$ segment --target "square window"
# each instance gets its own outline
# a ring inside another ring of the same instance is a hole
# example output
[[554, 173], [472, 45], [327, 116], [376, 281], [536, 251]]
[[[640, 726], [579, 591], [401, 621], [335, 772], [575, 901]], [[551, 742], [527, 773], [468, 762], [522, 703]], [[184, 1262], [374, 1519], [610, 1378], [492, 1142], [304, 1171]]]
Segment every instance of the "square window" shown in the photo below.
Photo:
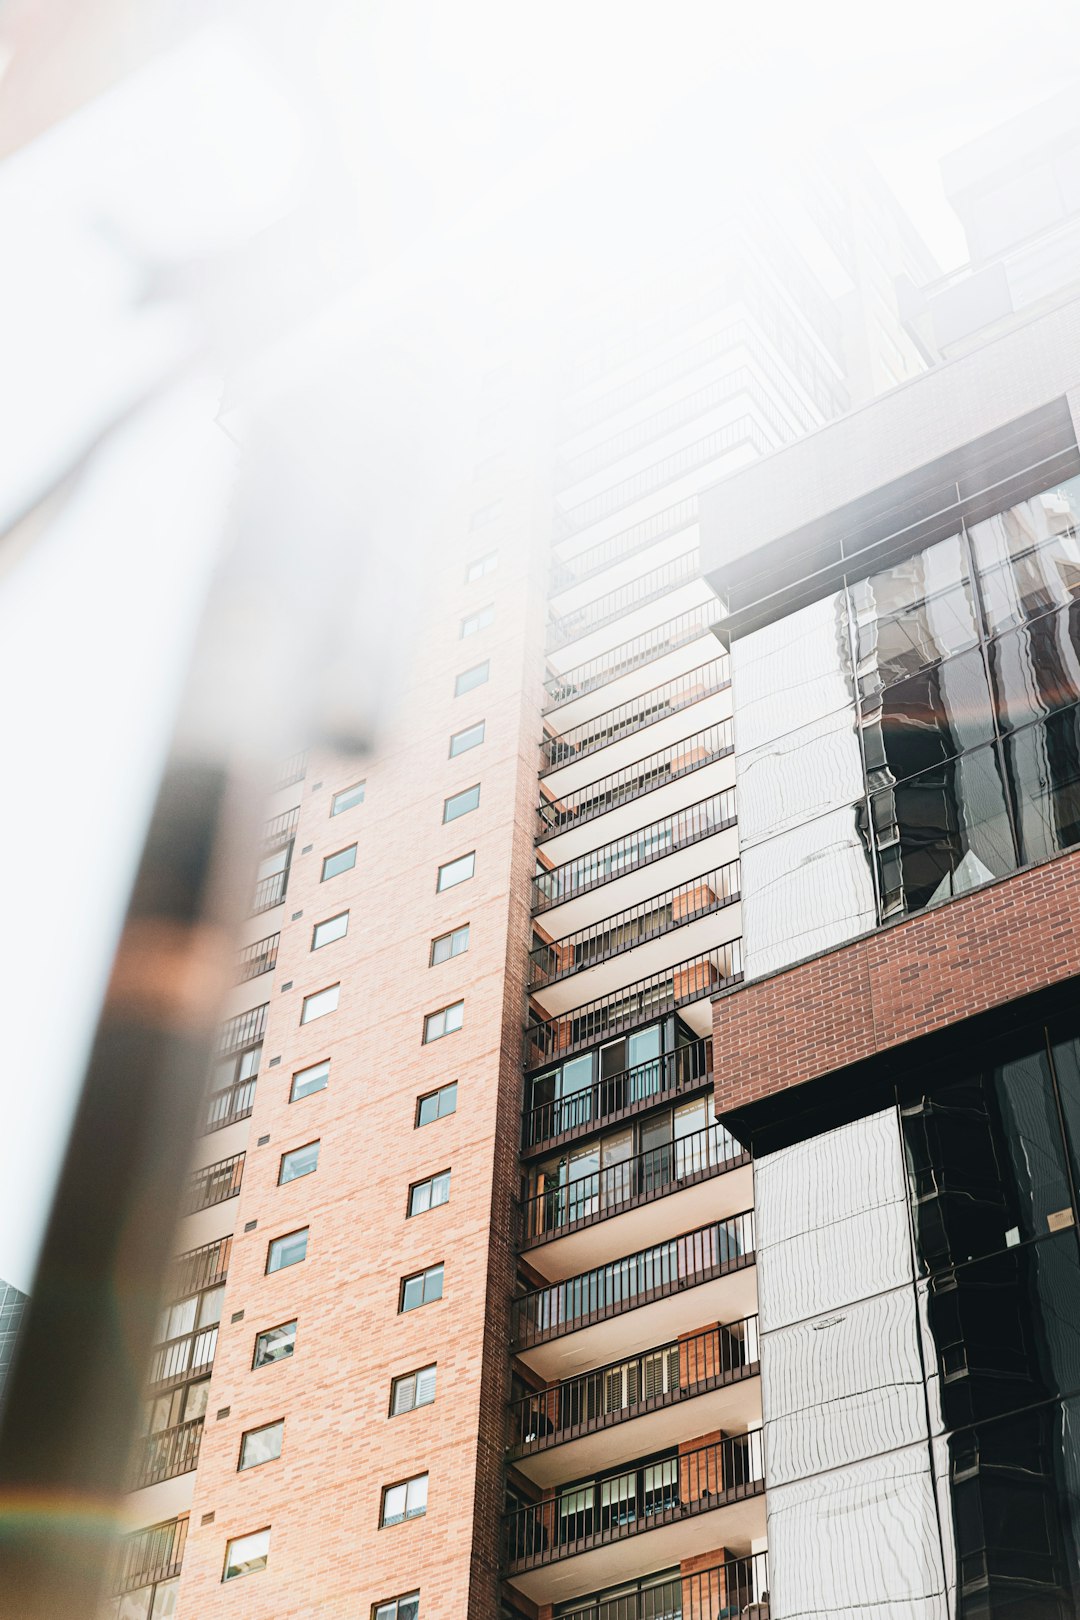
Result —
[[431, 941], [430, 966], [438, 965], [467, 951], [469, 942], [469, 925], [466, 924]]
[[313, 930], [311, 950], [315, 950], [345, 936], [347, 932], [349, 919], [349, 912], [345, 911], [315, 925]]
[[253, 1370], [290, 1357], [295, 1353], [297, 1320], [294, 1319], [257, 1334], [252, 1364]]
[[313, 993], [305, 997], [302, 1004], [301, 1025], [307, 1024], [335, 1011], [339, 1003], [340, 984], [335, 984], [319, 992]]
[[399, 1313], [404, 1313], [442, 1298], [444, 1264], [440, 1263], [423, 1271], [406, 1277], [402, 1279], [399, 1306]]
[[384, 1528], [426, 1514], [429, 1475], [425, 1473], [397, 1485], [384, 1488], [380, 1523]]
[[485, 660], [481, 663], [466, 670], [457, 675], [455, 681], [454, 696], [459, 697], [487, 682], [489, 678], [489, 661]]
[[224, 1571], [222, 1579], [226, 1581], [264, 1569], [267, 1564], [270, 1539], [270, 1529], [266, 1529], [227, 1541]]
[[237, 1472], [280, 1458], [282, 1451], [284, 1420], [277, 1421], [243, 1433]]
[[494, 551], [472, 561], [467, 565], [466, 576], [466, 583], [472, 583], [484, 577], [494, 571], [498, 562], [498, 553]]
[[472, 811], [478, 807], [480, 796], [480, 785], [477, 784], [469, 788], [449, 797], [445, 800], [442, 819], [444, 824]]
[[309, 1228], [304, 1228], [270, 1241], [268, 1248], [266, 1274], [270, 1274], [305, 1260], [308, 1244]]
[[402, 1415], [414, 1409], [434, 1402], [436, 1390], [436, 1365], [432, 1364], [414, 1372], [394, 1378], [391, 1385], [390, 1416]]
[[481, 721], [451, 736], [449, 748], [449, 757], [453, 758], [483, 743], [485, 732], [485, 722]]
[[481, 631], [492, 624], [494, 617], [494, 605], [489, 605], [466, 617], [461, 621], [460, 636], [463, 639]]
[[456, 1112], [457, 1081], [422, 1096], [418, 1100], [417, 1115], [414, 1128], [419, 1128]]
[[473, 877], [475, 870], [475, 851], [453, 861], [440, 866], [438, 870], [437, 892], [443, 892]]
[[437, 1012], [427, 1015], [424, 1022], [423, 1044], [428, 1044], [450, 1033], [456, 1032], [462, 1029], [464, 1001], [459, 1001]]
[[449, 1202], [451, 1173], [447, 1170], [410, 1186], [407, 1214], [409, 1218]]
[[419, 1590], [411, 1593], [385, 1600], [373, 1606], [372, 1613], [372, 1620], [419, 1620]]
[[357, 854], [357, 846], [355, 843], [323, 859], [321, 881], [325, 881], [343, 872], [355, 867]]
[[361, 781], [333, 795], [330, 812], [331, 818], [363, 802], [365, 795], [365, 782]]
[[278, 1184], [283, 1185], [314, 1172], [318, 1164], [320, 1142], [317, 1140], [283, 1154], [280, 1161]]
[[306, 1096], [325, 1089], [328, 1084], [330, 1061], [325, 1060], [293, 1074], [289, 1102], [294, 1102]]

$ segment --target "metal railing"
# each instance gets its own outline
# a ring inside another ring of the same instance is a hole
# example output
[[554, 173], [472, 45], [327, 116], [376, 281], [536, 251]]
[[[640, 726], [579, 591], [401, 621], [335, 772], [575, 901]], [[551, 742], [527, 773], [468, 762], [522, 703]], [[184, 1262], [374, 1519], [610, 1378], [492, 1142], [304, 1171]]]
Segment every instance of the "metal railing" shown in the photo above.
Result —
[[596, 1079], [586, 1087], [526, 1110], [523, 1122], [523, 1149], [533, 1151], [595, 1131], [598, 1127], [633, 1116], [666, 1101], [701, 1089], [712, 1081], [712, 1042], [707, 1036], [614, 1074]]
[[238, 1195], [240, 1191], [246, 1153], [240, 1152], [194, 1172], [190, 1179], [188, 1193], [183, 1206], [183, 1213], [190, 1214], [213, 1206]]
[[533, 948], [529, 955], [530, 967], [529, 990], [539, 990], [724, 908], [740, 898], [740, 862], [736, 859], [570, 934]]
[[168, 1388], [208, 1374], [212, 1370], [218, 1335], [218, 1324], [216, 1323], [157, 1344], [152, 1352], [148, 1384], [154, 1392], [160, 1392]]
[[564, 1488], [555, 1496], [517, 1509], [505, 1516], [504, 1529], [507, 1564], [511, 1573], [533, 1568], [580, 1553], [762, 1493], [764, 1489], [763, 1447], [760, 1428], [685, 1450], [675, 1451], [600, 1475], [582, 1485]]
[[759, 1553], [723, 1562], [658, 1581], [650, 1581], [638, 1590], [611, 1597], [581, 1599], [568, 1608], [560, 1608], [560, 1620], [769, 1620], [767, 1553]]
[[197, 1465], [205, 1419], [200, 1417], [171, 1428], [147, 1435], [141, 1440], [131, 1472], [129, 1489], [139, 1489], [194, 1470]]
[[637, 607], [643, 606], [684, 585], [701, 577], [699, 552], [696, 548], [559, 618], [552, 618], [548, 627], [546, 650], [549, 654], [590, 631], [599, 629]]
[[742, 974], [742, 942], [740, 938], [696, 955], [553, 1018], [528, 1026], [525, 1038], [525, 1064], [527, 1069], [542, 1067], [607, 1038], [630, 1031], [739, 981]]
[[275, 969], [276, 965], [280, 940], [279, 932], [251, 944], [238, 953], [237, 962], [237, 982], [242, 983]]
[[239, 1081], [210, 1095], [207, 1101], [206, 1113], [201, 1134], [206, 1135], [222, 1129], [251, 1115], [256, 1091], [257, 1077], [253, 1076]]
[[537, 842], [579, 826], [733, 753], [733, 723], [727, 719], [677, 741], [619, 770], [556, 798], [548, 798], [542, 793], [537, 810]]
[[539, 913], [682, 849], [736, 824], [735, 789], [727, 789], [671, 814], [538, 875], [533, 880], [533, 912]]
[[275, 789], [280, 789], [302, 780], [306, 776], [307, 758], [307, 751], [303, 750], [289, 757], [283, 764], [280, 775], [275, 785]]
[[561, 674], [551, 674], [544, 680], [544, 689], [548, 696], [547, 712], [592, 692], [705, 635], [719, 619], [719, 604], [708, 602], [675, 617]]
[[142, 1529], [124, 1537], [120, 1544], [110, 1588], [117, 1595], [175, 1577], [180, 1574], [189, 1523], [188, 1514]]
[[569, 559], [558, 558], [553, 562], [549, 592], [554, 595], [599, 573], [617, 562], [625, 560], [676, 534], [697, 522], [699, 509], [698, 496], [690, 496], [655, 514], [627, 527], [605, 540], [582, 550]]
[[728, 1384], [756, 1375], [758, 1368], [758, 1320], [756, 1315], [726, 1324], [715, 1324], [687, 1337], [667, 1342], [520, 1397], [511, 1404], [509, 1433], [511, 1453], [516, 1457], [546, 1450], [662, 1407], [670, 1406]]
[[267, 821], [263, 829], [262, 841], [264, 848], [269, 848], [289, 842], [294, 837], [300, 814], [300, 807], [296, 806]]
[[233, 1238], [229, 1236], [200, 1246], [177, 1256], [172, 1260], [166, 1281], [165, 1303], [178, 1302], [202, 1290], [226, 1282]]
[[250, 914], [254, 916], [273, 908], [284, 900], [288, 877], [288, 868], [282, 871], [273, 873], [258, 881], [256, 885]]
[[523, 1200], [521, 1218], [524, 1245], [536, 1244], [595, 1223], [750, 1162], [750, 1156], [722, 1125], [713, 1123], [683, 1137], [633, 1154], [624, 1160], [601, 1166], [552, 1187], [541, 1187]]
[[688, 671], [561, 734], [546, 734], [541, 747], [547, 772], [584, 758], [608, 746], [727, 688], [730, 684], [727, 656], [722, 656]]
[[223, 1058], [249, 1047], [261, 1040], [265, 1031], [269, 1002], [227, 1020], [222, 1026], [219, 1042], [219, 1056]]
[[549, 1285], [529, 1291], [515, 1299], [513, 1337], [517, 1350], [564, 1336], [754, 1263], [753, 1211], [746, 1211]]

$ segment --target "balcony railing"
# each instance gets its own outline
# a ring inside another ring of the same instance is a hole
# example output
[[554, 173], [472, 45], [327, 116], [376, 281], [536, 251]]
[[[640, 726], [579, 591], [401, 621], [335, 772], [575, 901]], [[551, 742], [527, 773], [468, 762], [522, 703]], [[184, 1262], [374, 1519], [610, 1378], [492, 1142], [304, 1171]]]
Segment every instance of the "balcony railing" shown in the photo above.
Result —
[[533, 881], [533, 911], [540, 913], [735, 825], [736, 805], [734, 789], [727, 789], [645, 826], [536, 876]]
[[560, 1611], [561, 1620], [769, 1620], [767, 1553], [762, 1553], [729, 1560], [647, 1585], [614, 1598], [586, 1599]]
[[514, 1342], [518, 1351], [563, 1336], [753, 1264], [753, 1211], [747, 1211], [522, 1295], [514, 1303]]
[[148, 1385], [157, 1393], [207, 1374], [212, 1370], [218, 1337], [218, 1323], [158, 1344], [152, 1352]]
[[164, 1299], [167, 1303], [183, 1300], [193, 1294], [226, 1281], [231, 1251], [232, 1239], [230, 1235], [185, 1252], [174, 1258], [167, 1276]]
[[701, 577], [699, 552], [696, 548], [584, 605], [563, 617], [553, 619], [549, 624], [546, 647], [549, 654], [589, 632], [600, 629], [634, 609], [645, 605]]
[[664, 1525], [683, 1522], [688, 1518], [764, 1492], [762, 1431], [756, 1430], [642, 1462], [560, 1492], [557, 1496], [518, 1509], [506, 1516], [505, 1542], [508, 1571], [512, 1574], [561, 1560]]
[[742, 939], [737, 939], [656, 972], [554, 1018], [529, 1026], [525, 1039], [525, 1064], [528, 1069], [541, 1067], [612, 1036], [629, 1031], [713, 994], [739, 981], [742, 975]]
[[536, 946], [530, 953], [530, 991], [555, 983], [724, 908], [740, 898], [740, 861], [734, 860], [553, 942]]
[[110, 1588], [118, 1595], [180, 1575], [189, 1522], [187, 1514], [177, 1518], [145, 1528], [124, 1537], [120, 1544]]
[[617, 771], [557, 798], [542, 796], [537, 809], [537, 842], [579, 826], [731, 754], [733, 750], [732, 720], [728, 719], [677, 741]]
[[264, 827], [262, 839], [263, 847], [269, 849], [287, 843], [293, 838], [299, 821], [301, 807], [297, 806], [267, 821]]
[[202, 1132], [205, 1135], [224, 1128], [251, 1115], [256, 1091], [257, 1077], [253, 1076], [247, 1079], [235, 1082], [228, 1087], [211, 1094], [207, 1101], [207, 1109]]
[[307, 760], [307, 750], [295, 754], [284, 762], [278, 779], [275, 785], [275, 789], [280, 789], [302, 780], [306, 774]]
[[544, 682], [549, 711], [600, 688], [705, 635], [719, 618], [720, 609], [717, 603], [709, 602], [675, 617], [612, 649], [561, 674], [550, 674]]
[[582, 759], [649, 726], [678, 713], [729, 686], [728, 659], [725, 655], [691, 670], [559, 735], [546, 734], [542, 747], [546, 771], [554, 770]]
[[557, 1099], [542, 1103], [526, 1111], [523, 1123], [524, 1150], [543, 1149], [596, 1130], [599, 1126], [612, 1124], [703, 1088], [712, 1081], [711, 1039], [705, 1037], [611, 1075], [596, 1079], [588, 1086]]
[[191, 1214], [218, 1204], [238, 1195], [240, 1191], [245, 1159], [245, 1153], [241, 1152], [216, 1163], [206, 1166], [192, 1175], [182, 1213]]
[[132, 1470], [130, 1488], [139, 1489], [194, 1470], [197, 1465], [205, 1419], [200, 1417], [168, 1429], [145, 1436], [140, 1443]]
[[219, 1055], [223, 1058], [255, 1044], [262, 1039], [265, 1031], [269, 1002], [228, 1020], [223, 1024], [219, 1041]]
[[758, 1371], [758, 1318], [754, 1316], [722, 1325], [717, 1323], [699, 1332], [578, 1375], [518, 1399], [511, 1405], [509, 1430], [511, 1455], [519, 1457], [544, 1451], [655, 1410], [680, 1403], [720, 1387], [755, 1375]]
[[288, 869], [273, 873], [257, 882], [255, 889], [251, 912], [252, 916], [262, 913], [281, 903], [284, 899], [287, 887]]
[[557, 558], [552, 567], [550, 592], [556, 594], [591, 577], [617, 562], [625, 560], [695, 524], [698, 518], [698, 498], [692, 495], [655, 514], [638, 522], [567, 559]]
[[246, 947], [238, 953], [237, 964], [237, 982], [242, 983], [275, 969], [276, 965], [280, 940], [280, 933], [275, 933]]

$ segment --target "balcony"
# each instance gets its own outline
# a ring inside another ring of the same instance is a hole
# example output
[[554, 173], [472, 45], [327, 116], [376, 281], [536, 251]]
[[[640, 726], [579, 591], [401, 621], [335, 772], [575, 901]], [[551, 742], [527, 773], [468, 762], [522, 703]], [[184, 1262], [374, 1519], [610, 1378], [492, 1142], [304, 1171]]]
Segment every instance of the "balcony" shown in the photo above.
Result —
[[189, 1522], [187, 1514], [177, 1518], [145, 1528], [124, 1537], [120, 1544], [110, 1588], [117, 1595], [177, 1577], [181, 1570]]
[[[718, 1324], [565, 1380], [511, 1403], [509, 1455], [518, 1471], [543, 1488], [620, 1462], [631, 1449], [639, 1454], [719, 1430], [742, 1430], [760, 1421], [757, 1317], [750, 1317], [724, 1325]], [[632, 1436], [624, 1427], [633, 1422]]]
[[226, 1281], [233, 1239], [229, 1236], [200, 1246], [174, 1258], [167, 1276], [165, 1291], [166, 1301], [177, 1301]]
[[223, 1024], [219, 1041], [219, 1056], [224, 1058], [255, 1044], [261, 1040], [265, 1031], [269, 1002], [230, 1019]]
[[703, 637], [720, 617], [720, 605], [714, 600], [679, 615], [561, 674], [551, 673], [543, 682], [548, 701], [545, 712], [549, 712], [584, 697], [670, 653]]
[[268, 820], [263, 829], [262, 844], [264, 849], [269, 850], [292, 841], [299, 821], [301, 807], [297, 806]]
[[[756, 1307], [752, 1268], [754, 1264], [752, 1211], [747, 1210], [525, 1293], [514, 1304], [513, 1342], [519, 1359], [546, 1380], [600, 1364], [616, 1353], [625, 1355], [687, 1330], [703, 1319], [730, 1320], [752, 1315]], [[687, 1298], [687, 1290], [699, 1290], [692, 1301]], [[559, 1344], [572, 1335], [573, 1345]]]
[[740, 862], [734, 860], [571, 934], [534, 948], [530, 953], [529, 991], [538, 991], [620, 955], [629, 950], [717, 912], [740, 899]]
[[553, 618], [549, 624], [546, 652], [550, 654], [586, 634], [603, 628], [634, 609], [642, 607], [701, 578], [700, 555], [696, 547], [681, 556], [594, 600], [561, 618]]
[[237, 983], [242, 983], [275, 969], [276, 965], [280, 940], [280, 933], [275, 933], [246, 947], [237, 954]]
[[603, 748], [673, 715], [730, 686], [728, 658], [724, 656], [710, 661], [642, 694], [560, 735], [546, 734], [542, 748], [546, 773], [587, 757]]
[[272, 873], [257, 882], [250, 915], [254, 916], [273, 908], [284, 901], [288, 877], [288, 869]]
[[210, 1095], [208, 1101], [201, 1134], [206, 1135], [222, 1129], [250, 1116], [253, 1111], [257, 1077], [253, 1076], [247, 1079], [238, 1081], [229, 1086]]
[[143, 1488], [194, 1470], [197, 1466], [205, 1419], [200, 1417], [144, 1437], [140, 1442], [128, 1487], [133, 1490]]
[[153, 1349], [148, 1384], [152, 1392], [156, 1394], [209, 1374], [212, 1368], [216, 1351], [219, 1324], [215, 1323], [204, 1328], [198, 1329], [159, 1344]]
[[761, 1553], [747, 1557], [730, 1558], [690, 1573], [673, 1575], [664, 1580], [644, 1578], [638, 1590], [581, 1601], [561, 1614], [560, 1620], [769, 1620], [767, 1554]]
[[523, 1122], [524, 1153], [534, 1154], [540, 1150], [548, 1151], [587, 1134], [634, 1117], [665, 1101], [682, 1099], [712, 1084], [711, 1039], [704, 1037], [619, 1072], [595, 1079], [587, 1086], [527, 1110]]
[[538, 875], [533, 880], [532, 890], [533, 912], [539, 914], [716, 834], [737, 824], [735, 792], [732, 788], [706, 798]]
[[729, 755], [733, 752], [732, 720], [725, 719], [712, 726], [681, 739], [614, 772], [574, 790], [551, 798], [543, 788], [537, 811], [537, 842], [572, 830]]
[[[507, 1575], [524, 1595], [541, 1603], [554, 1593], [542, 1574], [550, 1565], [570, 1559], [576, 1560], [570, 1588], [560, 1582], [559, 1597], [626, 1578], [627, 1558], [618, 1545], [632, 1537], [650, 1535], [649, 1548], [641, 1550], [641, 1559], [654, 1567], [678, 1564], [721, 1544], [734, 1550], [745, 1548], [765, 1529], [762, 1431], [756, 1430], [649, 1458], [560, 1491], [546, 1500], [527, 1505], [505, 1515], [504, 1540]], [[722, 1513], [722, 1519], [711, 1526], [697, 1523], [702, 1514]]]
[[295, 754], [284, 762], [278, 779], [274, 785], [276, 790], [284, 788], [304, 779], [307, 765], [307, 750]]
[[245, 1154], [241, 1152], [198, 1170], [191, 1177], [187, 1196], [182, 1209], [183, 1215], [192, 1214], [226, 1201], [238, 1195], [240, 1191], [245, 1159]]
[[690, 496], [657, 513], [566, 559], [558, 558], [553, 563], [550, 586], [551, 594], [556, 594], [584, 581], [618, 562], [626, 560], [696, 524], [698, 520], [698, 497]]

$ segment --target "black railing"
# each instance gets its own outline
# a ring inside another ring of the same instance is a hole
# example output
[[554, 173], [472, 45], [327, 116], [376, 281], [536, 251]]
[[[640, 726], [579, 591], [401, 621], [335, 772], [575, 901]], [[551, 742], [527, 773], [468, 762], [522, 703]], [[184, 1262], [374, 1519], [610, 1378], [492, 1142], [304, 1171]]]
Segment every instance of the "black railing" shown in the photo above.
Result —
[[554, 595], [591, 577], [617, 562], [625, 560], [695, 524], [698, 518], [699, 503], [696, 495], [684, 499], [661, 511], [566, 559], [557, 557], [552, 566], [550, 592]]
[[271, 848], [288, 842], [294, 837], [300, 814], [300, 807], [297, 806], [267, 821], [263, 831], [262, 841], [264, 848]]
[[287, 887], [288, 869], [268, 875], [256, 883], [251, 912], [252, 916], [262, 913], [281, 903], [284, 899]]
[[538, 990], [724, 908], [740, 899], [740, 861], [734, 860], [575, 932], [534, 948], [530, 953], [529, 990]]
[[579, 826], [731, 754], [734, 750], [732, 721], [727, 719], [673, 743], [614, 772], [554, 799], [542, 792], [537, 811], [537, 842]]
[[190, 1214], [218, 1204], [238, 1195], [240, 1191], [246, 1153], [241, 1152], [194, 1172], [190, 1179], [187, 1197], [183, 1206], [183, 1213]]
[[519, 1350], [564, 1336], [753, 1263], [753, 1213], [746, 1211], [565, 1279], [525, 1293], [514, 1302], [514, 1343]]
[[262, 1039], [265, 1031], [269, 1002], [227, 1020], [223, 1025], [219, 1041], [219, 1055], [223, 1058], [255, 1044]]
[[130, 1489], [139, 1489], [194, 1470], [197, 1465], [205, 1419], [200, 1417], [171, 1428], [147, 1435], [140, 1441], [131, 1473]]
[[584, 1598], [560, 1610], [560, 1620], [769, 1620], [767, 1553], [727, 1560], [686, 1574], [675, 1574], [662, 1581], [649, 1581], [637, 1589], [614, 1597]]
[[275, 789], [281, 789], [303, 779], [306, 773], [307, 763], [307, 750], [295, 754], [284, 762], [278, 779], [275, 785]]
[[562, 617], [553, 619], [549, 624], [546, 647], [549, 654], [587, 633], [602, 628], [635, 608], [644, 606], [681, 587], [700, 578], [700, 555], [696, 547], [681, 556], [629, 582]]
[[231, 1085], [210, 1095], [207, 1101], [207, 1108], [202, 1131], [204, 1135], [222, 1129], [251, 1115], [256, 1091], [257, 1076], [253, 1076], [247, 1079], [235, 1082]]
[[742, 941], [738, 938], [649, 975], [558, 1016], [529, 1026], [525, 1035], [525, 1064], [528, 1069], [545, 1066], [611, 1036], [629, 1031], [713, 994], [739, 981], [742, 975]]
[[699, 1332], [578, 1375], [522, 1397], [511, 1404], [509, 1437], [512, 1456], [519, 1457], [542, 1451], [755, 1375], [758, 1370], [757, 1316], [722, 1325], [717, 1323]]
[[246, 947], [238, 953], [237, 964], [237, 982], [242, 983], [275, 969], [276, 965], [280, 940], [280, 933], [275, 933]]
[[557, 905], [733, 826], [736, 820], [735, 789], [727, 789], [671, 814], [538, 875], [533, 880], [533, 911], [538, 913]]
[[717, 602], [709, 602], [677, 616], [562, 674], [550, 674], [543, 684], [548, 697], [547, 712], [605, 686], [666, 654], [703, 637], [719, 619], [720, 611]]
[[521, 1212], [523, 1242], [527, 1247], [591, 1225], [750, 1162], [750, 1155], [719, 1123], [712, 1123], [679, 1139], [640, 1151], [621, 1161], [596, 1168], [553, 1187], [541, 1186], [524, 1200]]
[[124, 1537], [120, 1544], [110, 1588], [117, 1595], [180, 1575], [189, 1522], [187, 1514], [177, 1518], [145, 1528]]
[[728, 657], [724, 655], [678, 676], [561, 734], [546, 734], [542, 747], [546, 770], [554, 770], [583, 758], [677, 713], [729, 687]]
[[523, 1145], [525, 1150], [547, 1148], [655, 1107], [660, 1103], [698, 1091], [712, 1081], [712, 1040], [706, 1037], [635, 1065], [623, 1071], [593, 1080], [591, 1084], [560, 1098], [544, 1102], [526, 1110], [523, 1125]]
[[157, 1393], [207, 1374], [212, 1370], [218, 1335], [218, 1323], [157, 1344], [153, 1349], [148, 1384]]
[[206, 1288], [218, 1285], [226, 1280], [231, 1252], [232, 1239], [230, 1235], [181, 1254], [173, 1259], [167, 1276], [165, 1298], [166, 1303], [180, 1301]]
[[686, 1450], [663, 1455], [599, 1476], [580, 1486], [564, 1488], [554, 1497], [516, 1509], [506, 1516], [504, 1529], [507, 1566], [510, 1574], [537, 1567], [706, 1512], [764, 1492], [762, 1433], [757, 1429]]

